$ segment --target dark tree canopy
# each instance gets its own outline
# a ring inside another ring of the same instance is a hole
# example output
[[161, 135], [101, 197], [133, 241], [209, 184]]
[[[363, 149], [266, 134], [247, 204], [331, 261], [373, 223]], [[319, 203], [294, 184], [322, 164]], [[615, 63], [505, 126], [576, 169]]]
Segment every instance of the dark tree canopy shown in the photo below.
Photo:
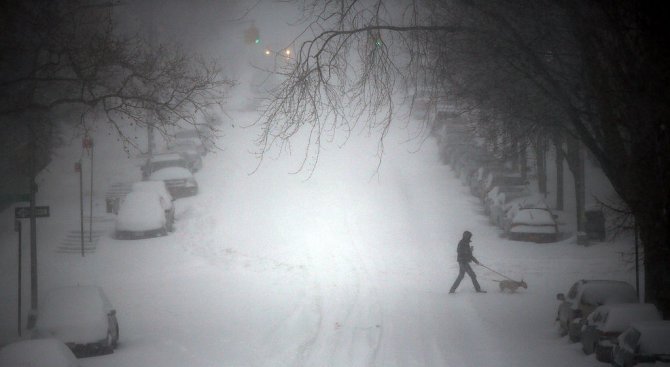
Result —
[[645, 252], [646, 296], [670, 314], [670, 273], [666, 270], [670, 257], [670, 139], [668, 129], [670, 118], [670, 50], [666, 45], [669, 33], [663, 7], [652, 2], [555, 0], [528, 1], [432, 0], [404, 2], [388, 0], [311, 1], [306, 5], [308, 23], [294, 64], [287, 70], [284, 83], [277, 89], [260, 122], [265, 130], [259, 141], [264, 152], [273, 146], [288, 144], [295, 135], [307, 131], [310, 137], [306, 152], [306, 161], [317, 159], [321, 141], [340, 131], [350, 132], [357, 124], [377, 133], [381, 144], [390, 125], [397, 122], [398, 103], [425, 90], [455, 110], [474, 113], [478, 129], [500, 131], [512, 137], [525, 136], [551, 138], [550, 134], [561, 134], [583, 144], [596, 159], [639, 226]]
[[37, 0], [24, 1], [12, 0], [2, 3], [0, 41], [0, 118], [8, 123], [31, 124], [37, 114], [50, 121], [65, 119], [78, 122], [83, 126], [107, 122], [116, 128], [123, 139], [132, 144], [122, 133], [120, 126], [129, 122], [143, 126], [152, 125], [161, 132], [178, 123], [197, 124], [199, 114], [204, 113], [208, 107], [221, 101], [226, 88], [234, 83], [223, 78], [217, 65], [184, 53], [174, 46], [148, 44], [138, 36], [127, 36], [120, 32], [114, 20], [114, 9], [120, 4], [114, 1], [70, 0], [55, 1]]

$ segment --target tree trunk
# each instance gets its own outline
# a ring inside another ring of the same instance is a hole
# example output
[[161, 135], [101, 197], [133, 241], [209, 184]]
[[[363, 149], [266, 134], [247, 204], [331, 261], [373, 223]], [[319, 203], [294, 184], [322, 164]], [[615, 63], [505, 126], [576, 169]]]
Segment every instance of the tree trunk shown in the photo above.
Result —
[[658, 220], [664, 217], [659, 212], [659, 215], [640, 214], [636, 216], [639, 226], [642, 245], [644, 252], [645, 301], [656, 304], [663, 313], [664, 318], [670, 317], [670, 271], [667, 266], [670, 264], [670, 253], [667, 244], [670, 233], [668, 229], [670, 226], [670, 222], [665, 215], [665, 220]]
[[512, 139], [511, 146], [510, 146], [512, 170], [516, 172], [520, 170], [520, 163], [521, 157], [520, 146], [517, 141], [516, 139]]
[[557, 133], [554, 137], [555, 155], [556, 177], [556, 210], [564, 210], [564, 186], [563, 188], [564, 180], [563, 174], [564, 172], [564, 159], [562, 138]]
[[525, 143], [519, 145], [518, 154], [519, 168], [521, 175], [525, 181], [526, 179], [527, 181], [528, 171], [527, 150], [526, 144]]
[[543, 141], [539, 141], [534, 144], [536, 160], [536, 165], [538, 184], [538, 188], [540, 193], [546, 196], [547, 192], [547, 183], [546, 160], [546, 146]]
[[577, 231], [582, 232], [585, 228], [584, 224], [585, 198], [585, 184], [584, 161], [584, 154], [583, 149], [579, 141], [571, 137], [567, 138], [567, 161], [574, 178], [576, 207]]

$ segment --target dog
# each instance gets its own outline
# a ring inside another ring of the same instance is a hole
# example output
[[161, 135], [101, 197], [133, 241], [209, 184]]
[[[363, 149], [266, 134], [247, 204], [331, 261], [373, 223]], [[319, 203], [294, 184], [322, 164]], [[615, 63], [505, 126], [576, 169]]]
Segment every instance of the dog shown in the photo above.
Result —
[[509, 280], [496, 280], [494, 281], [499, 282], [499, 287], [501, 292], [504, 292], [506, 288], [507, 290], [508, 288], [511, 293], [515, 293], [518, 288], [522, 287], [525, 289], [529, 288], [528, 287], [524, 280], [519, 281]]

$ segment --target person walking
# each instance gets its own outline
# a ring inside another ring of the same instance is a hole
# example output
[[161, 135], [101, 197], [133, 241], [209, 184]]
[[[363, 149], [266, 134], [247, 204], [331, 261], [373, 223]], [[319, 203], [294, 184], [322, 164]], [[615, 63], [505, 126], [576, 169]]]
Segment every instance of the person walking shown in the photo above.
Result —
[[448, 293], [454, 293], [464, 277], [465, 273], [469, 275], [477, 293], [486, 293], [486, 291], [482, 290], [476, 278], [476, 276], [469, 263], [473, 261], [477, 264], [480, 262], [472, 255], [473, 248], [470, 244], [472, 236], [472, 233], [468, 231], [464, 231], [462, 238], [459, 242], [457, 249], [457, 260], [459, 264], [459, 274]]

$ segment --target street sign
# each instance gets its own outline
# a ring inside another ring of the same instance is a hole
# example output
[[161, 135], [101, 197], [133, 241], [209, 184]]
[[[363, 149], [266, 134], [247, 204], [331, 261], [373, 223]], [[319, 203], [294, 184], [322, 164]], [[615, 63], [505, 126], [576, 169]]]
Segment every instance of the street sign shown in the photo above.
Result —
[[[15, 218], [19, 219], [20, 218], [31, 218], [31, 212], [30, 207], [15, 207]], [[36, 206], [34, 211], [35, 217], [50, 217], [50, 206]]]

